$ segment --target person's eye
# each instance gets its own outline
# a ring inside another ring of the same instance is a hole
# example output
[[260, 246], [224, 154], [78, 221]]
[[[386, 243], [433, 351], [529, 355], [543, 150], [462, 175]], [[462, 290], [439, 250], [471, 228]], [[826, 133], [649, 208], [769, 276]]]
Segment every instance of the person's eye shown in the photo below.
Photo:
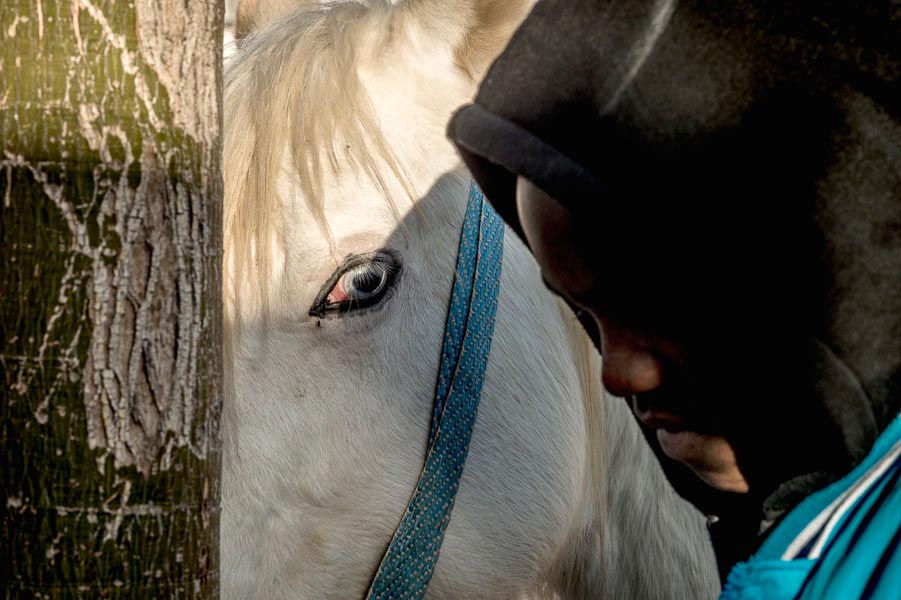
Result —
[[322, 317], [330, 313], [343, 313], [372, 306], [381, 301], [392, 287], [400, 266], [399, 261], [391, 254], [384, 252], [378, 252], [370, 254], [350, 257], [330, 278], [317, 296], [309, 312], [310, 316]]

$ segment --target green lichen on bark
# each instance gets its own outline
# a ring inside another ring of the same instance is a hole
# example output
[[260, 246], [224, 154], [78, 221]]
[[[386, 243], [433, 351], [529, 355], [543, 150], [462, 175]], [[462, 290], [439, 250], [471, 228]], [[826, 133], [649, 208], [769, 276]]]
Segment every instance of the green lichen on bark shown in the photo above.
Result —
[[221, 34], [221, 6], [211, 1], [138, 0], [134, 2], [11, 0], [0, 4], [0, 305], [0, 545], [0, 583], [6, 598], [157, 597], [212, 598], [217, 596], [221, 381], [220, 236], [221, 183], [219, 149]]

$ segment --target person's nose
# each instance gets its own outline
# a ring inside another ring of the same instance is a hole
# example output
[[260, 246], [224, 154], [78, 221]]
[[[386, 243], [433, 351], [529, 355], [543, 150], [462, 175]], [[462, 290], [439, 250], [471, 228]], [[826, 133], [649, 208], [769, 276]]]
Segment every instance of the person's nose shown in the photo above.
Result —
[[663, 376], [661, 363], [653, 352], [653, 345], [646, 337], [617, 323], [604, 319], [598, 319], [601, 335], [603, 366], [603, 382], [606, 389], [612, 394], [625, 397], [650, 391], [661, 385]]

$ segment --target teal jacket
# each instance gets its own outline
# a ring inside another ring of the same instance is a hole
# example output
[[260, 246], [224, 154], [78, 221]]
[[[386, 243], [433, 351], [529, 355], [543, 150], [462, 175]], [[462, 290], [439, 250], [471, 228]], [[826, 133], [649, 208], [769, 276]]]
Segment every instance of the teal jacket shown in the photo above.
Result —
[[720, 600], [860, 599], [901, 599], [901, 417], [898, 417], [877, 441], [871, 453], [847, 476], [806, 499], [790, 512], [751, 558], [734, 566], [725, 583]]

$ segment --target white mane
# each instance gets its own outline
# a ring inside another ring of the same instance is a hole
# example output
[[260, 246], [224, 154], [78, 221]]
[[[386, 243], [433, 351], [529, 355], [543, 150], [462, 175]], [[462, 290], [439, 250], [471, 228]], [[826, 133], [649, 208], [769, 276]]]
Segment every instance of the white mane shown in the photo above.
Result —
[[244, 39], [226, 71], [224, 142], [225, 154], [224, 261], [233, 267], [234, 279], [225, 283], [226, 315], [231, 314], [241, 286], [270, 271], [270, 240], [281, 237], [277, 219], [281, 207], [275, 183], [286, 168], [291, 169], [319, 225], [327, 229], [323, 203], [323, 177], [337, 174], [340, 163], [364, 173], [396, 211], [386, 174], [404, 189], [406, 198], [412, 202], [425, 190], [415, 190], [407, 173], [390, 150], [373, 111], [371, 100], [360, 78], [360, 70], [398, 57], [402, 43], [427, 46], [457, 35], [459, 43], [448, 43], [452, 65], [473, 85], [491, 57], [484, 49], [493, 36], [507, 36], [512, 29], [528, 0], [502, 0], [480, 4], [452, 1], [439, 5], [398, 4], [384, 0], [305, 3], [292, 0], [266, 3], [268, 24]]
[[[225, 262], [233, 267], [234, 278], [226, 281], [226, 312], [231, 315], [243, 283], [257, 281], [257, 274], [271, 271], [270, 240], [282, 238], [277, 217], [282, 208], [276, 184], [286, 168], [293, 170], [301, 190], [320, 226], [327, 227], [322, 200], [322, 182], [325, 175], [337, 176], [339, 162], [352, 165], [367, 176], [391, 204], [383, 173], [386, 164], [391, 175], [408, 188], [407, 180], [386, 145], [372, 112], [370, 101], [358, 75], [359, 56], [380, 56], [390, 42], [383, 20], [391, 18], [389, 5], [374, 10], [354, 2], [327, 4], [308, 4], [281, 17], [259, 34], [246, 38], [226, 74], [225, 112], [225, 206], [224, 214]], [[286, 150], [291, 164], [285, 164]]]

